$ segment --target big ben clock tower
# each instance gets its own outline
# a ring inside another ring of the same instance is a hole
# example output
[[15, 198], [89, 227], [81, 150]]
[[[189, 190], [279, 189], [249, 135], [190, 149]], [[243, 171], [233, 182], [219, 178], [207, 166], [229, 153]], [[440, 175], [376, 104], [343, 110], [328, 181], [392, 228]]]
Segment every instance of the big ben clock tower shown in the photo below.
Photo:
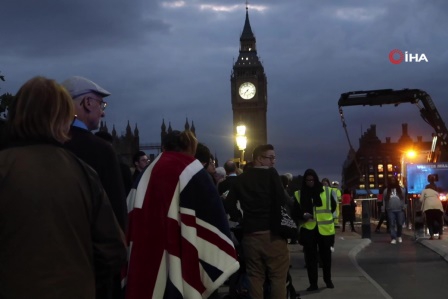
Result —
[[[243, 124], [246, 128], [247, 146], [244, 155], [244, 160], [248, 161], [252, 161], [252, 152], [256, 146], [267, 143], [267, 120], [266, 116], [267, 110], [267, 81], [263, 66], [257, 55], [256, 44], [256, 40], [250, 25], [247, 4], [246, 6], [246, 17], [244, 27], [240, 39], [240, 44], [239, 55], [233, 66], [233, 70], [231, 76], [231, 95], [233, 115], [233, 129], [235, 135], [237, 126]], [[234, 157], [241, 157], [241, 152], [235, 142], [234, 149]]]

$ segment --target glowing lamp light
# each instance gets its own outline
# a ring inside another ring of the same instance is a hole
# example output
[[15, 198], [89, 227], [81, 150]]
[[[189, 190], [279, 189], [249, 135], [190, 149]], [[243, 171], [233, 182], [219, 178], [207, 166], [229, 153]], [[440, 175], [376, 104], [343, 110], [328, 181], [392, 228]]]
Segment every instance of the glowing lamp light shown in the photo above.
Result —
[[416, 153], [414, 150], [410, 150], [406, 152], [406, 156], [411, 159], [416, 157], [417, 154]]
[[237, 134], [236, 135], [236, 144], [241, 151], [241, 157], [240, 161], [243, 166], [245, 164], [244, 159], [244, 152], [246, 148], [247, 144], [247, 136], [245, 135], [246, 131], [246, 126], [242, 124], [241, 124], [236, 127]]
[[236, 138], [236, 142], [239, 149], [240, 150], [245, 150], [247, 145], [247, 137], [245, 136], [237, 136]]
[[244, 125], [239, 125], [236, 127], [237, 133], [237, 135], [240, 136], [244, 136], [246, 131], [246, 126]]

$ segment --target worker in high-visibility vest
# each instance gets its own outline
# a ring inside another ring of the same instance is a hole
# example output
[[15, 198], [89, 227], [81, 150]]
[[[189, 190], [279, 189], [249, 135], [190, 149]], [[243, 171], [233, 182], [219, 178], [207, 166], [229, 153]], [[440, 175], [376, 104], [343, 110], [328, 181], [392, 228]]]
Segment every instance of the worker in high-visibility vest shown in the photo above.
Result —
[[318, 289], [318, 255], [322, 258], [323, 278], [327, 288], [334, 288], [331, 276], [331, 247], [334, 242], [335, 232], [333, 213], [336, 209], [337, 205], [337, 200], [330, 187], [324, 186], [320, 182], [316, 173], [313, 169], [307, 169], [304, 173], [300, 190], [293, 193], [298, 203], [297, 216], [302, 223], [300, 227], [299, 242], [304, 248], [305, 259], [310, 286], [307, 289], [307, 291], [314, 291]]
[[339, 222], [340, 208], [342, 200], [342, 192], [339, 187], [339, 182], [337, 181], [333, 181], [331, 185], [332, 190], [335, 192], [337, 199], [337, 203], [338, 203], [336, 211], [333, 213], [335, 226], [338, 227], [339, 227]]

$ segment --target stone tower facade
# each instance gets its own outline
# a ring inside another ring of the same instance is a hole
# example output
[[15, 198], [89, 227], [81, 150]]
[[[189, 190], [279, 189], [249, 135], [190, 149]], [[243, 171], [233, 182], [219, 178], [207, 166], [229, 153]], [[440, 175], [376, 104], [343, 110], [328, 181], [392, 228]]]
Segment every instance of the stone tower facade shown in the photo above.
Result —
[[[241, 124], [246, 126], [247, 145], [244, 156], [244, 160], [248, 161], [252, 160], [252, 152], [256, 146], [267, 143], [267, 80], [264, 68], [257, 54], [256, 39], [252, 31], [249, 19], [248, 8], [246, 5], [246, 16], [243, 31], [240, 37], [240, 46], [238, 59], [234, 63], [230, 79], [231, 83], [231, 99], [233, 114], [233, 134], [236, 134], [236, 127]], [[240, 157], [241, 153], [234, 140], [234, 157]]]

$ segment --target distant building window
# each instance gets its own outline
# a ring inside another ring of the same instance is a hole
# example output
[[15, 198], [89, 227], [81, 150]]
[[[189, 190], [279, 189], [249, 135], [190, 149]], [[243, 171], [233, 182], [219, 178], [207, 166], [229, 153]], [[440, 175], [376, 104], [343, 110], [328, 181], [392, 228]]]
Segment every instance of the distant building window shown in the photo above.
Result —
[[375, 184], [371, 184], [370, 183], [369, 188], [374, 188], [375, 186]]
[[375, 182], [375, 178], [374, 175], [369, 175], [369, 181], [370, 183], [374, 183]]
[[387, 170], [388, 172], [392, 172], [393, 170], [393, 165], [391, 164], [387, 164]]
[[360, 184], [359, 187], [361, 189], [365, 189], [365, 185], [364, 184]]
[[378, 164], [378, 172], [380, 173], [384, 172], [384, 168], [383, 164]]

